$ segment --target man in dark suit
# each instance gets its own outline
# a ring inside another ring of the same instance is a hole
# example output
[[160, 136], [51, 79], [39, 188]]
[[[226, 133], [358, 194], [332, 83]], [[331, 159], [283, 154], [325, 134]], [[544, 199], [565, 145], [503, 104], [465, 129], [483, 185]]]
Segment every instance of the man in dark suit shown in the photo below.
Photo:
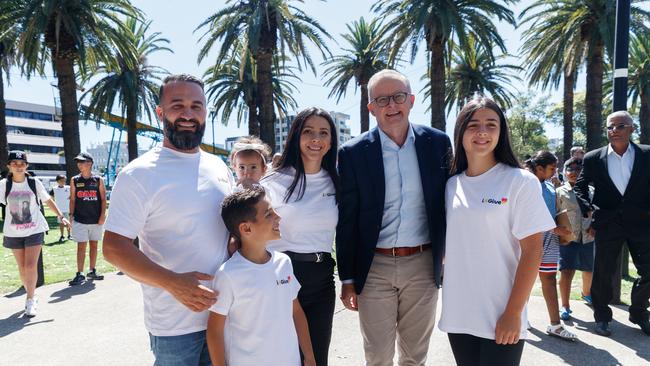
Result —
[[[648, 309], [650, 294], [650, 147], [629, 142], [634, 128], [632, 117], [625, 110], [609, 114], [607, 121], [607, 136], [610, 143], [606, 146], [585, 154], [582, 171], [575, 186], [575, 193], [584, 216], [594, 213], [591, 229], [595, 231], [595, 241], [596, 249], [592, 287], [592, 298], [595, 321], [595, 333], [605, 336], [612, 335], [608, 325], [612, 320], [612, 312], [608, 305], [613, 295], [612, 286], [618, 258], [624, 242], [627, 244], [640, 277], [634, 282], [629, 310], [629, 320], [640, 326], [643, 332], [650, 336], [650, 326]], [[595, 187], [593, 198], [589, 196], [589, 183]]]
[[354, 139], [339, 150], [339, 169], [341, 180], [341, 198], [336, 238], [337, 263], [342, 286], [341, 299], [346, 308], [359, 311], [367, 366], [392, 365], [397, 336], [401, 364], [424, 365], [434, 323], [435, 309], [441, 277], [445, 232], [444, 192], [448, 173], [447, 162], [451, 149], [449, 138], [443, 133], [428, 127], [409, 123], [408, 117], [414, 101], [409, 82], [404, 75], [392, 70], [383, 70], [373, 76], [368, 85], [369, 101], [368, 108], [377, 121], [378, 127]]

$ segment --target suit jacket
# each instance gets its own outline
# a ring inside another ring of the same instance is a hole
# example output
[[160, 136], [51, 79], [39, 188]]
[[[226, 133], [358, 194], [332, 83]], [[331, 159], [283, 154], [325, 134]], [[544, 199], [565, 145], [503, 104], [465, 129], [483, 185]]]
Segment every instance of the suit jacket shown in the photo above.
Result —
[[[338, 167], [341, 180], [341, 200], [339, 204], [339, 218], [336, 235], [336, 252], [339, 275], [342, 280], [354, 279], [356, 293], [361, 293], [375, 253], [374, 251], [382, 225], [385, 196], [385, 182], [381, 143], [378, 129], [376, 128], [346, 143], [339, 151], [338, 160]], [[412, 124], [415, 136], [415, 147], [418, 161], [432, 247], [432, 263], [434, 270], [434, 280], [437, 285], [441, 285], [442, 261], [444, 255], [445, 227], [445, 208], [444, 199], [445, 187], [448, 176], [448, 163], [451, 152], [450, 140], [446, 134], [425, 126]]]
[[[636, 230], [650, 228], [650, 146], [631, 144], [635, 152], [633, 167], [629, 182], [622, 196], [609, 176], [607, 158], [607, 146], [592, 151], [586, 154], [583, 160], [583, 168], [575, 186], [576, 197], [583, 214], [594, 210], [592, 227], [597, 230], [606, 229], [610, 223], [615, 222], [627, 229]], [[591, 200], [589, 193], [589, 184], [592, 184], [595, 189]]]

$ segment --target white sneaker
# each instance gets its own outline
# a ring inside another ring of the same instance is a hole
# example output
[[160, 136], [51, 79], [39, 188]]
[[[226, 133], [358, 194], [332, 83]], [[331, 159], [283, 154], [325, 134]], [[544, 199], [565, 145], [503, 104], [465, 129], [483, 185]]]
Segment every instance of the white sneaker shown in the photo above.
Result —
[[29, 298], [26, 300], [25, 309], [25, 315], [28, 317], [33, 317], [37, 315], [38, 298], [34, 297], [33, 298]]

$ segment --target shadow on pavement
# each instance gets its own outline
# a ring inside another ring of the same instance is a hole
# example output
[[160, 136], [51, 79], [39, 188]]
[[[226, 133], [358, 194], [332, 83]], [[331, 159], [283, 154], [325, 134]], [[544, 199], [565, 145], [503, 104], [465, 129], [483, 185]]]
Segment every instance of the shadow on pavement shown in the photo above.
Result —
[[13, 292], [7, 294], [3, 296], [7, 298], [12, 298], [21, 296], [26, 294], [26, 292], [23, 286], [21, 286]]
[[45, 323], [52, 322], [53, 319], [42, 320], [32, 321], [35, 319], [24, 316], [24, 311], [22, 310], [4, 319], [0, 319], [0, 339], [8, 335], [21, 330], [25, 327], [41, 323]]
[[87, 281], [80, 285], [72, 286], [67, 287], [52, 293], [51, 296], [52, 300], [49, 301], [49, 303], [57, 303], [62, 302], [76, 296], [85, 294], [95, 289], [95, 284], [91, 281]]
[[549, 353], [554, 354], [561, 358], [564, 364], [571, 365], [584, 365], [601, 366], [620, 365], [620, 362], [606, 350], [600, 349], [592, 346], [579, 340], [574, 342], [570, 341], [566, 341], [558, 338], [547, 335], [545, 331], [534, 328], [528, 331], [541, 339], [540, 341], [528, 339], [525, 343]]

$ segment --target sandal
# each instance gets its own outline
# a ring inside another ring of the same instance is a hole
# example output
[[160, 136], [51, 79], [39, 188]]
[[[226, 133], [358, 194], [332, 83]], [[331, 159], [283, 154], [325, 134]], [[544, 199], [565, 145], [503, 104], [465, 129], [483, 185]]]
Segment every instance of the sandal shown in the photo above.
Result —
[[561, 307], [559, 312], [561, 320], [567, 321], [568, 320], [571, 318], [571, 315], [570, 315], [572, 312], [570, 308], [566, 307]]
[[578, 339], [577, 335], [565, 329], [563, 325], [562, 324], [559, 324], [555, 325], [549, 325], [547, 328], [547, 334], [563, 339], [563, 340], [574, 341]]
[[581, 292], [581, 297], [584, 302], [589, 306], [592, 306], [592, 296], [590, 295], [585, 295], [582, 293]]

